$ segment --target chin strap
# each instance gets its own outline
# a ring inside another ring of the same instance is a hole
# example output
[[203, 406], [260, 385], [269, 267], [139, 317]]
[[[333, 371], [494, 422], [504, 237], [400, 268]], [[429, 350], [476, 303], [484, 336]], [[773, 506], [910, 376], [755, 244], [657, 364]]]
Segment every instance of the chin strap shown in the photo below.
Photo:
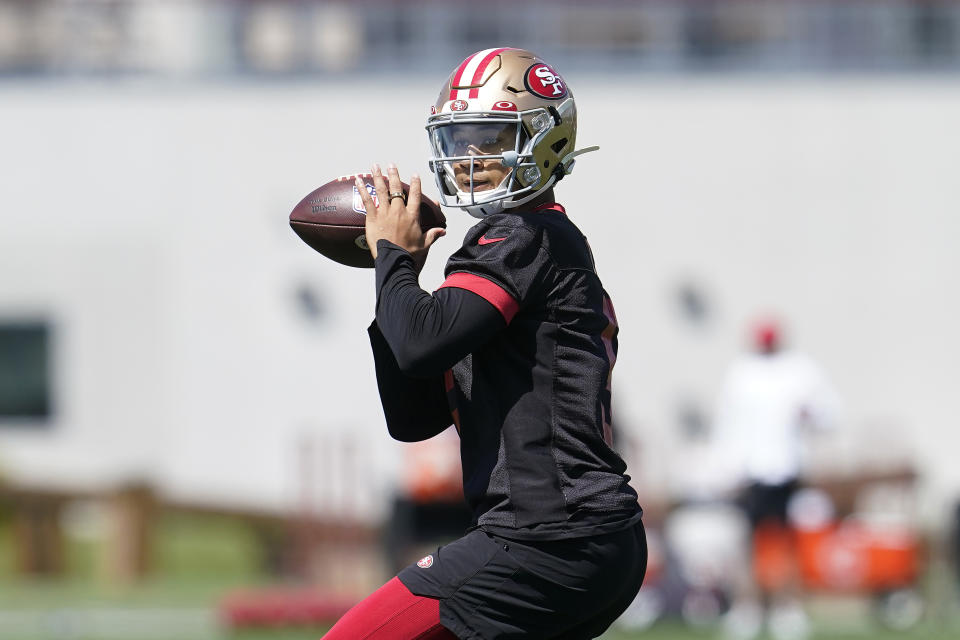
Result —
[[546, 184], [539, 189], [518, 200], [512, 200], [503, 202], [503, 208], [514, 208], [523, 205], [539, 196], [546, 190], [553, 186], [557, 181], [557, 175], [553, 174], [549, 178]]
[[559, 161], [563, 169], [564, 175], [568, 175], [572, 172], [575, 161], [575, 157], [586, 153], [599, 150], [600, 146], [592, 146], [573, 151], [565, 156]]

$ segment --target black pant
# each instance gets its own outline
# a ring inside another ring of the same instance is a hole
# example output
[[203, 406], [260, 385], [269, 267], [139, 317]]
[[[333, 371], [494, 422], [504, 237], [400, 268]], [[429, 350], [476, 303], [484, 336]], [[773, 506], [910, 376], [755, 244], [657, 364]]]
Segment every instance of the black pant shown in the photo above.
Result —
[[595, 638], [610, 626], [634, 599], [641, 586], [647, 563], [646, 538], [641, 521], [629, 528], [602, 535], [545, 542], [515, 541], [477, 530], [450, 544], [439, 548], [430, 560], [411, 565], [400, 572], [399, 578], [414, 594], [440, 599], [440, 621], [462, 640], [486, 640], [522, 638], [576, 640]]
[[738, 503], [745, 512], [753, 529], [763, 522], [773, 521], [778, 524], [786, 525], [788, 521], [788, 505], [791, 498], [799, 487], [799, 482], [795, 479], [777, 484], [768, 484], [756, 482], [748, 486], [740, 496]]

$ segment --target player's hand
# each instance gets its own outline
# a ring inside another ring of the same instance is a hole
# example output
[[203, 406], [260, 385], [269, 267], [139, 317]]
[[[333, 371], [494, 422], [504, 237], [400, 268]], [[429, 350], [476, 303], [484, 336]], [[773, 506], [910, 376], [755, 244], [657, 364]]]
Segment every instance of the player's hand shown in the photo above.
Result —
[[397, 168], [391, 163], [385, 179], [378, 165], [374, 165], [372, 169], [373, 180], [378, 202], [374, 202], [359, 178], [355, 179], [366, 211], [365, 234], [372, 257], [377, 258], [377, 240], [385, 239], [409, 252], [413, 257], [419, 271], [425, 261], [429, 249], [435, 241], [447, 232], [441, 227], [431, 228], [425, 232], [421, 229], [419, 218], [421, 199], [421, 182], [419, 176], [415, 174], [411, 177], [409, 193], [405, 201], [399, 194], [403, 194], [402, 187]]

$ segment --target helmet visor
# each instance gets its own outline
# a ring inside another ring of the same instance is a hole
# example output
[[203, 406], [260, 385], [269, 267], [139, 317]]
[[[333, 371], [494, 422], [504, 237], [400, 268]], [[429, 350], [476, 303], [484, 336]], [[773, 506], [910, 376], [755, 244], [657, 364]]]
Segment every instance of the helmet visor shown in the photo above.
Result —
[[477, 122], [455, 123], [437, 127], [435, 134], [437, 145], [443, 156], [451, 157], [499, 155], [506, 151], [513, 151], [517, 149], [518, 141], [518, 126], [516, 122], [504, 122], [479, 123]]

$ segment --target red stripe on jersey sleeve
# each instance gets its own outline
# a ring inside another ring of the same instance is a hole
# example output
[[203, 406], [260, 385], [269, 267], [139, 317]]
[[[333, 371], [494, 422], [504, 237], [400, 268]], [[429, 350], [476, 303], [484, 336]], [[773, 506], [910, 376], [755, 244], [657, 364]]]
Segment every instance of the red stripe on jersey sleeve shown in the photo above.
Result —
[[495, 307], [509, 324], [519, 309], [519, 303], [506, 291], [495, 282], [474, 274], [459, 272], [449, 275], [439, 288], [452, 287], [468, 290], [482, 297]]

